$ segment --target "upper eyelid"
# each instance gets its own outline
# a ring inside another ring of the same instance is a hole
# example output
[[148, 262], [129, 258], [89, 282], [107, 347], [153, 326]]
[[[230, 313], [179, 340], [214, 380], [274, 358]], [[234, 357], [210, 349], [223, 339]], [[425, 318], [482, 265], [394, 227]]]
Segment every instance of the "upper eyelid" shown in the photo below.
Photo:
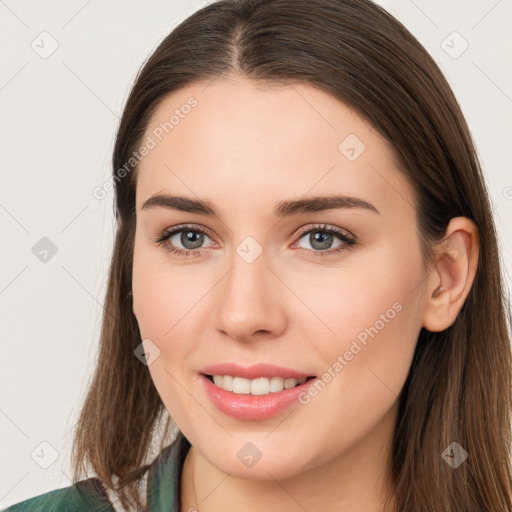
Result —
[[321, 231], [331, 231], [338, 235], [344, 235], [351, 238], [355, 239], [356, 238], [351, 232], [344, 228], [325, 223], [320, 223], [318, 224], [304, 227], [299, 229], [295, 236], [301, 236], [307, 232], [316, 230]]
[[189, 230], [190, 231], [195, 231], [200, 232], [206, 234], [209, 238], [213, 240], [215, 238], [211, 234], [211, 232], [206, 228], [199, 226], [193, 225], [180, 225], [166, 229], [161, 233], [172, 233], [171, 237], [172, 236], [183, 231]]

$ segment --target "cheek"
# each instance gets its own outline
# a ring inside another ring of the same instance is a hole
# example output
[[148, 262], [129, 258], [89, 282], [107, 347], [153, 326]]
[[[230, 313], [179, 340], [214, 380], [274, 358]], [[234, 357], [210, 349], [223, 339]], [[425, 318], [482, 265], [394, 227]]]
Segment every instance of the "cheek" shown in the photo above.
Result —
[[199, 322], [192, 322], [199, 310], [198, 305], [205, 290], [204, 275], [194, 271], [194, 265], [174, 265], [170, 263], [164, 249], [145, 248], [141, 245], [135, 247], [133, 269], [132, 284], [135, 308], [142, 338], [154, 339], [163, 351], [166, 344], [174, 339], [184, 339], [185, 333], [190, 331], [191, 326]]
[[165, 251], [148, 250], [144, 251], [135, 249], [134, 258], [132, 284], [133, 288], [134, 302], [140, 333], [143, 340], [148, 339], [157, 347], [159, 355], [149, 367], [152, 379], [168, 411], [172, 411], [173, 418], [180, 425], [188, 421], [187, 411], [197, 407], [188, 391], [191, 385], [196, 389], [200, 383], [193, 384], [190, 380], [195, 362], [195, 355], [201, 352], [201, 340], [205, 338], [204, 331], [211, 325], [210, 318], [208, 291], [213, 289], [217, 278], [211, 271], [205, 271], [204, 265], [180, 265], [169, 263]]
[[189, 411], [197, 407], [190, 393], [185, 390], [190, 384], [183, 362], [188, 361], [196, 348], [195, 344], [200, 338], [199, 332], [202, 324], [197, 317], [201, 314], [201, 297], [204, 293], [197, 280], [191, 279], [190, 267], [178, 267], [170, 268], [156, 251], [135, 250], [132, 283], [135, 307], [140, 333], [143, 340], [149, 339], [159, 349], [159, 355], [148, 368], [155, 386], [167, 410], [171, 412], [174, 420], [182, 428], [190, 422]]
[[384, 410], [391, 405], [401, 391], [410, 367], [421, 326], [421, 311], [420, 286], [422, 271], [420, 259], [411, 254], [408, 261], [389, 248], [385, 248], [373, 261], [378, 261], [379, 265], [363, 265], [351, 272], [343, 271], [331, 278], [328, 286], [321, 287], [323, 293], [319, 293], [318, 282], [315, 295], [309, 294], [310, 300], [308, 304], [312, 310], [317, 312], [323, 323], [323, 335], [317, 336], [311, 348], [325, 365], [324, 381], [330, 381], [320, 392], [329, 396], [326, 402], [334, 404], [335, 409], [348, 415], [367, 414]]
[[328, 321], [337, 335], [324, 337], [316, 348], [317, 354], [324, 362], [324, 373], [318, 376], [321, 381], [316, 392], [312, 387], [308, 396], [302, 397], [301, 403], [309, 421], [303, 423], [304, 436], [317, 446], [313, 448], [327, 460], [329, 456], [321, 439], [331, 439], [340, 452], [349, 448], [370, 433], [393, 410], [408, 373], [413, 356], [420, 324], [415, 312], [417, 306], [409, 294], [408, 279], [403, 279], [381, 289], [348, 294], [337, 301], [337, 316], [331, 316]]
[[374, 295], [359, 294], [354, 293], [337, 302], [337, 315], [326, 320], [334, 332], [334, 336], [323, 336], [316, 349], [321, 359], [325, 362], [326, 372], [343, 376], [333, 388], [340, 386], [338, 391], [347, 392], [354, 397], [364, 395], [371, 401], [376, 392], [382, 391], [387, 392], [386, 387], [397, 395], [406, 377], [412, 358], [419, 330], [417, 323], [411, 320], [415, 318], [415, 308], [407, 294], [406, 288], [400, 290], [395, 287]]

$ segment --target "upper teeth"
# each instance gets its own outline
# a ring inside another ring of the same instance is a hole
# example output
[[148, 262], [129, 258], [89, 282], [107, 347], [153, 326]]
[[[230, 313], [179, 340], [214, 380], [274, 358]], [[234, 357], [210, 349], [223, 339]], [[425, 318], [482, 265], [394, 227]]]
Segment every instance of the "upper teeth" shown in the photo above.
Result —
[[304, 383], [307, 379], [305, 376], [299, 379], [292, 378], [272, 377], [262, 377], [254, 379], [249, 379], [227, 375], [214, 375], [213, 378], [215, 385], [225, 390], [240, 394], [264, 395], [271, 393], [279, 392], [285, 389], [293, 388], [298, 384]]

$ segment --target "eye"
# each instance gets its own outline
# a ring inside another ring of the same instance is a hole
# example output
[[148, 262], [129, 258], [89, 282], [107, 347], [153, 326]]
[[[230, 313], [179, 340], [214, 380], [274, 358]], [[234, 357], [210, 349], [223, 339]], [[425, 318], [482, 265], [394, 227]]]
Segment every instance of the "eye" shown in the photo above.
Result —
[[[154, 241], [159, 245], [163, 245], [169, 252], [174, 253], [180, 256], [188, 257], [198, 255], [201, 251], [205, 237], [210, 238], [205, 231], [194, 226], [180, 225], [160, 233]], [[183, 248], [181, 248], [176, 244], [182, 244]]]
[[[299, 233], [299, 241], [304, 238], [310, 245], [313, 249], [309, 249], [299, 244], [300, 247], [305, 249], [312, 256], [316, 258], [326, 257], [344, 250], [348, 250], [356, 244], [356, 239], [345, 231], [334, 226], [328, 227], [324, 224], [315, 226]], [[330, 249], [333, 243], [336, 238], [341, 241], [336, 248]]]
[[[352, 248], [356, 243], [356, 239], [345, 231], [334, 226], [327, 227], [326, 224], [313, 226], [299, 233], [299, 241], [309, 235], [307, 239], [312, 249], [305, 248], [301, 245], [298, 246], [307, 251], [308, 254], [315, 258], [322, 258]], [[165, 247], [166, 250], [179, 256], [188, 257], [193, 257], [198, 256], [201, 252], [205, 237], [211, 239], [204, 230], [195, 226], [187, 225], [179, 225], [160, 233], [154, 242]], [[336, 248], [330, 249], [333, 242], [336, 238], [342, 242]], [[178, 244], [183, 245], [180, 248]]]

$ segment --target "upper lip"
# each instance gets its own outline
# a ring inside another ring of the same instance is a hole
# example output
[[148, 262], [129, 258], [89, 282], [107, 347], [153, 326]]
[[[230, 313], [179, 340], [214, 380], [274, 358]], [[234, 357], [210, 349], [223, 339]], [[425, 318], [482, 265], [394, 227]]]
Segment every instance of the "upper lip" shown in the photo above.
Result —
[[271, 364], [261, 363], [249, 366], [242, 366], [235, 363], [227, 362], [208, 366], [203, 368], [200, 372], [206, 375], [224, 375], [237, 376], [249, 379], [255, 379], [261, 377], [273, 377], [294, 378], [298, 379], [302, 377], [309, 377], [314, 375], [308, 374], [293, 369]]

